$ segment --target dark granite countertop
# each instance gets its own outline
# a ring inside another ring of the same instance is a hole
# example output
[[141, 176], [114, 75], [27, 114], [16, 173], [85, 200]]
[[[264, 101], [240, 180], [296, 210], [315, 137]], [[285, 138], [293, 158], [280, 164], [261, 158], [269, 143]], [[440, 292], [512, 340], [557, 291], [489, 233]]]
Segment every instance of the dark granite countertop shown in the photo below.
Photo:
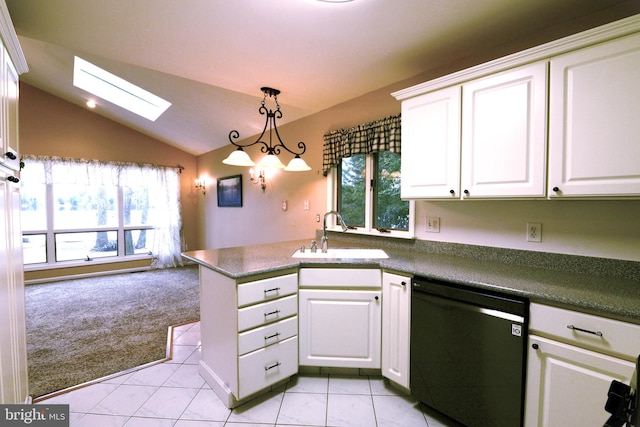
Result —
[[[186, 251], [182, 257], [241, 281], [260, 274], [271, 274], [304, 266], [375, 266], [402, 274], [422, 276], [525, 297], [532, 301], [571, 309], [633, 323], [640, 324], [640, 276], [636, 276], [634, 271], [627, 275], [597, 274], [590, 272], [572, 271], [528, 265], [508, 259], [504, 260], [487, 259], [418, 250], [409, 243], [402, 245], [382, 247], [389, 255], [388, 259], [301, 259], [290, 257], [301, 245], [308, 245], [308, 240], [209, 250]], [[349, 241], [333, 243], [334, 247], [348, 247], [356, 245]], [[380, 247], [370, 243], [356, 246]], [[639, 263], [631, 263], [633, 269]]]

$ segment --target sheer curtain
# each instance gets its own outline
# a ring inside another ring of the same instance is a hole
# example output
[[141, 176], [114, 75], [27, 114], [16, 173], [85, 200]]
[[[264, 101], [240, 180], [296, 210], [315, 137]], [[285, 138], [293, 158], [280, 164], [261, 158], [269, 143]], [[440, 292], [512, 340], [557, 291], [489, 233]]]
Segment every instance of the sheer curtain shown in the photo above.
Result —
[[[153, 221], [154, 238], [149, 247], [154, 257], [154, 267], [161, 268], [174, 267], [182, 265], [181, 250], [182, 246], [181, 237], [182, 224], [180, 202], [180, 168], [142, 164], [118, 162], [107, 162], [95, 160], [40, 156], [24, 156], [22, 160], [28, 165], [40, 164], [44, 169], [44, 184], [114, 185], [120, 187], [146, 187], [153, 200], [157, 214]], [[26, 167], [21, 176], [23, 180], [30, 179]]]

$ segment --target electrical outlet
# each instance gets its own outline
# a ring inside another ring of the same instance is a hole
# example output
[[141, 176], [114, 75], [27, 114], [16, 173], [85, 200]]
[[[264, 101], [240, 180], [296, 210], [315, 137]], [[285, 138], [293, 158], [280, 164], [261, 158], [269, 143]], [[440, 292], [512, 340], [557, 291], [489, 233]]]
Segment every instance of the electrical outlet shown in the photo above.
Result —
[[542, 224], [540, 223], [527, 223], [527, 228], [526, 241], [531, 242], [541, 242], [542, 230]]
[[440, 218], [438, 217], [426, 217], [426, 231], [428, 232], [439, 233], [440, 231]]

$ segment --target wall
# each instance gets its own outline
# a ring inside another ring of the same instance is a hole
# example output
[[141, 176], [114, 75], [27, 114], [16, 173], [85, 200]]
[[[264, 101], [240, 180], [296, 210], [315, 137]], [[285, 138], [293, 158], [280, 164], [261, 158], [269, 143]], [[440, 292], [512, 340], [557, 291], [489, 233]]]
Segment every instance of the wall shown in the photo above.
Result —
[[[326, 182], [320, 171], [322, 163], [322, 135], [329, 131], [353, 126], [401, 112], [399, 103], [389, 93], [450, 73], [631, 15], [640, 13], [640, 3], [627, 1], [604, 9], [598, 14], [584, 17], [557, 27], [553, 27], [522, 40], [511, 40], [503, 45], [490, 48], [471, 58], [444, 58], [440, 64], [425, 65], [426, 71], [420, 75], [383, 88], [316, 114], [281, 127], [280, 132], [285, 142], [292, 145], [301, 140], [306, 141], [308, 153], [303, 157], [314, 170], [310, 172], [282, 172], [273, 178], [265, 193], [248, 183], [248, 168], [226, 166], [220, 162], [233, 150], [230, 145], [198, 157], [198, 174], [217, 177], [243, 173], [245, 199], [244, 208], [217, 208], [213, 186], [200, 205], [199, 227], [203, 231], [198, 242], [199, 248], [216, 248], [314, 237], [319, 224], [315, 222], [315, 215], [327, 211]], [[557, 253], [562, 253], [640, 261], [640, 223], [637, 219], [640, 201], [530, 201], [416, 202], [416, 233], [418, 239]], [[541, 222], [543, 229], [542, 243], [525, 242], [526, 222]], [[424, 229], [425, 216], [441, 217], [441, 233], [427, 233]], [[289, 200], [289, 210], [283, 213], [279, 207], [282, 200]], [[310, 199], [311, 211], [305, 212], [302, 208], [305, 199]], [[248, 151], [253, 159], [259, 158], [254, 151]], [[256, 105], [256, 117], [247, 119], [260, 121]], [[285, 105], [286, 92], [279, 96]]]
[[21, 154], [41, 155], [154, 164], [172, 166], [180, 165], [184, 167], [181, 177], [181, 196], [184, 240], [188, 247], [196, 247], [197, 237], [198, 196], [192, 186], [196, 175], [196, 157], [136, 131], [116, 123], [88, 110], [46, 93], [21, 81], [20, 88], [20, 150]]

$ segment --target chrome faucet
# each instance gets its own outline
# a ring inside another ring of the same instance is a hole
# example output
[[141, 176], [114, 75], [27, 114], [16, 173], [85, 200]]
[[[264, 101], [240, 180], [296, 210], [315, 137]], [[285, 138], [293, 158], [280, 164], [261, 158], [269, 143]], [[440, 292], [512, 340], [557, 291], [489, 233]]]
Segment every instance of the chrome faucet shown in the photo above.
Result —
[[338, 222], [341, 227], [343, 232], [347, 232], [348, 228], [341, 215], [337, 211], [333, 210], [328, 212], [324, 215], [323, 222], [323, 226], [321, 242], [321, 252], [325, 254], [328, 250], [328, 239], [326, 233], [326, 223], [327, 217], [331, 214], [335, 214]]

